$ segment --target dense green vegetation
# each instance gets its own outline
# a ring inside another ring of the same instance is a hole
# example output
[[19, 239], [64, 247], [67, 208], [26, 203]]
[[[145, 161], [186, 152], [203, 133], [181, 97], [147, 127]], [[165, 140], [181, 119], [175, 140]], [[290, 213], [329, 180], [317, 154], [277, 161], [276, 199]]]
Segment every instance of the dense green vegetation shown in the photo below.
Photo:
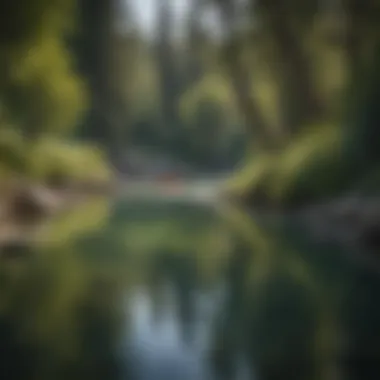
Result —
[[[186, 37], [181, 40], [175, 38], [174, 15], [170, 1], [163, 2], [157, 11], [156, 37], [148, 39], [140, 30], [130, 2], [121, 8], [116, 4], [93, 4], [85, 0], [68, 4], [36, 2], [35, 11], [27, 15], [13, 8], [5, 9], [1, 55], [3, 70], [2, 91], [2, 142], [4, 153], [12, 151], [6, 165], [13, 170], [30, 170], [22, 160], [33, 155], [28, 146], [41, 137], [69, 140], [91, 141], [106, 152], [116, 165], [128, 147], [137, 145], [165, 153], [203, 169], [232, 168], [241, 160], [244, 168], [227, 190], [246, 199], [291, 204], [331, 196], [363, 184], [378, 189], [378, 180], [369, 178], [378, 168], [377, 110], [379, 30], [372, 16], [376, 11], [377, 2], [348, 0], [335, 7], [318, 7], [316, 0], [307, 0], [300, 11], [297, 2], [270, 4], [263, 0], [240, 5], [232, 0], [194, 1], [188, 9], [188, 16], [182, 26]], [[218, 21], [224, 37], [215, 37], [203, 21], [210, 9]], [[8, 141], [9, 130], [17, 133], [16, 140]], [[67, 172], [67, 163], [56, 171]], [[119, 26], [119, 14], [125, 28]]]
[[[263, 69], [274, 89], [275, 95], [271, 102], [276, 105], [274, 112], [278, 123], [269, 122], [257, 124], [257, 114], [261, 114], [261, 120], [268, 120], [267, 111], [254, 98], [250, 98], [250, 108], [255, 110], [256, 120], [252, 117], [249, 126], [254, 134], [255, 152], [249, 155], [247, 164], [228, 187], [232, 194], [257, 204], [264, 202], [274, 205], [293, 205], [341, 195], [352, 189], [360, 191], [362, 186], [372, 186], [372, 194], [380, 189], [375, 172], [379, 166], [378, 151], [377, 121], [378, 61], [379, 31], [371, 14], [378, 8], [377, 2], [343, 2], [342, 8], [326, 9], [316, 8], [318, 2], [306, 1], [302, 12], [291, 1], [286, 4], [270, 4], [264, 1], [257, 1], [252, 7], [261, 21], [260, 28], [256, 29], [254, 40], [248, 42], [249, 47], [266, 65]], [[233, 7], [233, 1], [219, 1], [223, 7]], [[260, 97], [260, 87], [255, 85], [254, 94]], [[235, 70], [241, 71], [235, 62]], [[262, 125], [262, 130], [258, 131], [258, 125]]]
[[[162, 0], [157, 12], [158, 23], [153, 39], [143, 35], [134, 20], [131, 0], [122, 12], [114, 1], [32, 0], [0, 5], [0, 195], [9, 179], [21, 177], [51, 185], [85, 181], [107, 181], [111, 178], [110, 163], [122, 166], [123, 153], [136, 146], [170, 154], [174, 161], [184, 161], [201, 170], [240, 167], [226, 185], [227, 191], [250, 206], [246, 211], [219, 204], [218, 215], [204, 206], [141, 202], [133, 200], [91, 202], [47, 223], [36, 246], [9, 244], [0, 247], [0, 351], [4, 353], [0, 366], [11, 374], [6, 379], [119, 379], [118, 339], [128, 333], [125, 298], [135, 284], [148, 286], [159, 314], [163, 286], [169, 279], [174, 286], [179, 316], [185, 331], [195, 313], [193, 294], [226, 284], [226, 297], [213, 324], [210, 360], [220, 378], [234, 379], [235, 356], [243, 355], [261, 380], [286, 380], [335, 379], [336, 372], [349, 371], [349, 380], [372, 379], [378, 366], [379, 309], [376, 300], [380, 285], [377, 273], [350, 260], [348, 253], [329, 245], [311, 244], [291, 222], [266, 225], [250, 217], [251, 208], [292, 207], [356, 191], [363, 195], [379, 195], [380, 187], [380, 105], [380, 29], [377, 23], [378, 1], [344, 0], [334, 7], [322, 7], [319, 1], [214, 0], [192, 1], [184, 27], [186, 39], [175, 40], [171, 2]], [[217, 38], [201, 22], [210, 8], [224, 33]], [[122, 13], [125, 31], [118, 23]]]
[[[32, 144], [41, 137], [65, 139], [80, 138], [90, 139], [107, 151], [110, 158], [119, 157], [128, 146], [137, 145], [168, 151], [175, 157], [203, 168], [230, 167], [245, 157], [248, 163], [231, 187], [231, 192], [256, 200], [256, 193], [263, 193], [270, 202], [294, 203], [299, 198], [310, 200], [339, 193], [362, 182], [376, 187], [377, 180], [367, 179], [376, 169], [378, 159], [376, 141], [376, 110], [378, 29], [372, 17], [377, 3], [360, 2], [361, 15], [356, 17], [356, 1], [343, 2], [342, 8], [317, 8], [317, 1], [307, 0], [301, 13], [296, 3], [268, 4], [264, 1], [247, 2], [244, 20], [237, 10], [239, 6], [232, 0], [219, 0], [212, 2], [193, 1], [185, 27], [187, 38], [181, 42], [173, 42], [173, 16], [170, 2], [164, 2], [159, 9], [156, 39], [148, 40], [139, 32], [131, 7], [125, 12], [125, 24], [131, 28], [124, 32], [116, 28], [117, 21], [111, 4], [91, 4], [85, 1], [62, 3], [58, 1], [52, 3], [36, 2], [30, 13], [11, 7], [3, 10], [1, 57], [2, 66], [1, 113], [2, 172], [28, 170], [27, 163], [33, 152]], [[225, 39], [215, 38], [201, 21], [210, 6], [219, 18], [220, 27], [224, 30]], [[66, 173], [69, 163], [56, 171]], [[244, 26], [237, 29], [232, 25], [244, 21]], [[18, 135], [9, 141], [9, 131]], [[54, 160], [58, 166], [62, 160], [57, 156]], [[260, 26], [253, 26], [256, 20], [260, 20]], [[47, 152], [46, 160], [53, 157]]]
[[77, 6], [75, 1], [34, 1], [28, 8], [17, 4], [1, 6], [1, 29], [0, 58], [2, 71], [0, 89], [1, 118], [0, 125], [0, 143], [1, 147], [0, 170], [2, 179], [18, 176], [32, 177], [47, 182], [59, 177], [64, 180], [95, 176], [102, 176], [106, 163], [95, 147], [71, 146], [74, 130], [78, 126], [87, 106], [87, 90], [86, 85], [75, 69], [75, 57], [69, 48], [68, 42], [77, 27], [76, 18]]

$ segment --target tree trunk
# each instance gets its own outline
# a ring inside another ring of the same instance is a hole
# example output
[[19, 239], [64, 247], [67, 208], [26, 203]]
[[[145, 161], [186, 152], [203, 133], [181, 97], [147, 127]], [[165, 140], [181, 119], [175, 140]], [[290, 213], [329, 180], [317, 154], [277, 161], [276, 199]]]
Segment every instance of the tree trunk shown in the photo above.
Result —
[[236, 98], [237, 103], [245, 120], [247, 131], [250, 137], [250, 142], [255, 150], [272, 148], [278, 144], [274, 137], [268, 124], [264, 117], [257, 101], [252, 94], [250, 74], [245, 66], [241, 62], [240, 58], [242, 50], [241, 42], [234, 38], [235, 8], [232, 0], [222, 1], [224, 0], [217, 0], [219, 5], [224, 26], [228, 34], [224, 55], [224, 59], [226, 63]]
[[200, 52], [203, 47], [203, 44], [205, 40], [205, 37], [201, 28], [200, 22], [202, 15], [202, 10], [203, 2], [200, 0], [194, 0], [191, 4], [191, 8], [189, 18], [188, 27], [189, 49], [187, 71], [187, 78], [186, 85], [190, 86], [195, 83], [201, 78], [202, 74], [202, 66], [200, 60]]
[[356, 79], [368, 68], [367, 63], [373, 59], [372, 53], [376, 48], [378, 37], [378, 23], [377, 14], [379, 10], [372, 0], [345, 0], [343, 10], [345, 17], [345, 32], [344, 45], [349, 75], [349, 80]]
[[318, 120], [323, 114], [323, 105], [317, 93], [307, 53], [302, 45], [302, 41], [304, 34], [308, 32], [308, 25], [307, 24], [304, 31], [295, 31], [294, 19], [292, 17], [292, 10], [287, 9], [286, 2], [276, 1], [263, 1], [257, 5], [257, 11], [261, 12], [261, 16], [264, 21], [264, 29], [269, 32], [273, 40], [276, 51], [276, 59], [275, 70], [279, 87], [280, 106], [282, 117], [282, 125], [286, 135], [291, 136], [295, 134], [306, 122]]
[[106, 1], [102, 0], [81, 0], [79, 7], [79, 22], [80, 28], [79, 35], [74, 42], [74, 49], [76, 53], [79, 71], [87, 81], [90, 90], [91, 98], [91, 105], [85, 121], [83, 133], [85, 137], [90, 138], [105, 144], [110, 149], [114, 144], [114, 129], [118, 127], [113, 124], [112, 119], [107, 115], [114, 111], [108, 106], [112, 103], [111, 76], [113, 74], [110, 50], [113, 48], [112, 40], [114, 31], [115, 0]]
[[162, 110], [164, 126], [163, 125], [164, 138], [170, 146], [176, 140], [177, 136], [177, 130], [180, 124], [179, 119], [178, 104], [180, 93], [180, 80], [177, 66], [175, 60], [175, 54], [172, 42], [172, 18], [170, 1], [161, 1], [158, 18], [159, 22], [158, 31], [157, 56], [160, 79], [160, 83], [162, 98]]

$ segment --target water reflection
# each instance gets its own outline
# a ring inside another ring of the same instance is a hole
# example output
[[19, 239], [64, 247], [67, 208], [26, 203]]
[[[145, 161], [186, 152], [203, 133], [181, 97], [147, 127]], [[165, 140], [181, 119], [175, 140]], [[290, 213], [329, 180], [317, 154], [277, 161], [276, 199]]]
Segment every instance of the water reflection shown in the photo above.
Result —
[[190, 344], [183, 339], [183, 328], [178, 317], [176, 306], [178, 307], [174, 293], [174, 289], [168, 284], [165, 291], [167, 297], [166, 301], [167, 308], [164, 309], [159, 322], [152, 320], [153, 308], [152, 299], [147, 291], [137, 290], [129, 301], [133, 316], [131, 328], [132, 334], [130, 341], [130, 348], [135, 361], [134, 370], [135, 378], [142, 379], [210, 379], [208, 364], [204, 359], [204, 351], [209, 343], [207, 332], [210, 328], [210, 320], [209, 315], [204, 315], [193, 321], [193, 339]]
[[28, 257], [2, 260], [0, 267], [0, 377], [6, 379], [147, 379], [244, 379], [253, 378], [266, 380], [349, 379], [377, 378], [379, 358], [378, 347], [380, 311], [376, 298], [380, 283], [378, 276], [350, 262], [346, 255], [335, 247], [313, 245], [297, 227], [288, 225], [267, 226], [254, 220], [243, 211], [236, 209], [213, 210], [203, 206], [124, 201], [111, 205], [105, 200], [98, 200], [54, 222], [46, 229], [43, 241]]

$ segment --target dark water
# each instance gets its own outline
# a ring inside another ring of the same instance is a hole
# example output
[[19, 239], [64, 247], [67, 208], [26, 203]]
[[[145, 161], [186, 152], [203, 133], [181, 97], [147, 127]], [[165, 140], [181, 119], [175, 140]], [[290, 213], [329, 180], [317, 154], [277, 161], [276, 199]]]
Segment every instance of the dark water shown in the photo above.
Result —
[[380, 308], [378, 300], [380, 278], [369, 268], [361, 267], [339, 248], [314, 244], [299, 229], [290, 225], [260, 226], [242, 210], [176, 203], [119, 201], [114, 205], [105, 200], [95, 200], [53, 222], [43, 233], [44, 239], [32, 252], [24, 257], [2, 259], [0, 263], [0, 379], [34, 379], [38, 380], [83, 379], [189, 380], [218, 379], [308, 380], [313, 379], [378, 379], [380, 364]]

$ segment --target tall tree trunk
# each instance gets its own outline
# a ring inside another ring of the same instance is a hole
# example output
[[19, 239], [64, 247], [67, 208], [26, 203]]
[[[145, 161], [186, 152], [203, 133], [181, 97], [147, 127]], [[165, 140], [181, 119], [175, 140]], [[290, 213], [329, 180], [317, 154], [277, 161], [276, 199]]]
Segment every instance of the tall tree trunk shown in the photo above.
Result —
[[227, 33], [224, 54], [224, 59], [226, 63], [238, 105], [244, 118], [248, 133], [250, 137], [250, 142], [255, 150], [259, 150], [276, 146], [278, 142], [276, 141], [270, 127], [265, 119], [261, 109], [257, 101], [252, 94], [251, 81], [251, 77], [249, 72], [245, 66], [241, 63], [242, 43], [234, 35], [234, 24], [236, 23], [235, 14], [235, 8], [233, 0], [217, 0], [217, 3], [220, 8], [223, 24]]
[[158, 62], [158, 66], [160, 77], [160, 83], [162, 98], [162, 108], [164, 127], [165, 139], [171, 144], [176, 140], [177, 130], [180, 124], [179, 119], [178, 104], [180, 92], [180, 80], [177, 66], [175, 60], [175, 54], [172, 39], [172, 11], [170, 2], [167, 0], [160, 1], [158, 34], [157, 51], [156, 55]]
[[368, 69], [368, 66], [374, 57], [373, 53], [377, 48], [379, 34], [378, 19], [379, 6], [373, 0], [343, 0], [342, 11], [345, 17], [345, 31], [344, 46], [346, 54], [346, 59], [349, 71], [350, 79], [359, 75], [364, 71]]
[[347, 68], [347, 92], [350, 104], [357, 101], [358, 94], [366, 91], [367, 82], [366, 80], [368, 71], [372, 70], [372, 63], [375, 57], [378, 46], [379, 34], [378, 21], [376, 15], [378, 11], [371, 0], [344, 0], [342, 10], [344, 13], [345, 28], [344, 29], [344, 42], [343, 46], [345, 53], [345, 57]]
[[360, 154], [358, 160], [362, 160], [366, 167], [379, 165], [380, 161], [380, 130], [379, 126], [380, 120], [380, 73], [379, 69], [380, 65], [380, 36], [378, 36], [377, 47], [375, 45], [374, 58], [365, 72], [361, 72], [360, 78], [362, 82], [360, 91], [355, 91], [357, 84], [357, 77], [353, 78], [354, 83], [351, 84], [351, 93], [352, 97], [347, 116], [347, 124], [352, 127], [348, 131], [351, 141], [353, 151]]
[[113, 58], [112, 49], [114, 48], [113, 39], [115, 31], [114, 25], [115, 21], [116, 0], [81, 0], [79, 7], [80, 14], [79, 19], [80, 31], [74, 45], [78, 59], [79, 70], [86, 80], [90, 89], [91, 99], [91, 105], [85, 121], [83, 133], [85, 137], [101, 142], [111, 151], [117, 146], [120, 149], [119, 121], [116, 122], [119, 118], [115, 110], [116, 104], [112, 90], [113, 70]]
[[345, 28], [345, 35], [344, 44], [346, 55], [346, 61], [348, 66], [348, 70], [350, 78], [351, 79], [357, 75], [358, 71], [360, 71], [361, 61], [361, 45], [362, 39], [360, 27], [362, 23], [360, 12], [361, 8], [360, 3], [365, 2], [365, 0], [357, 1], [359, 0], [346, 0], [345, 8], [345, 12], [346, 16], [345, 19], [346, 23]]
[[280, 1], [262, 0], [256, 4], [255, 10], [262, 16], [264, 32], [269, 33], [274, 43], [276, 50], [276, 60], [275, 69], [277, 80], [279, 84], [280, 110], [282, 117], [282, 125], [287, 135], [291, 136], [296, 133], [303, 124], [312, 121], [318, 120], [323, 114], [323, 105], [317, 93], [310, 65], [310, 62], [304, 47], [302, 40], [309, 31], [312, 23], [305, 25], [302, 31], [295, 28], [296, 17], [307, 17], [306, 15], [296, 16], [293, 14], [299, 10], [295, 9], [289, 9], [286, 2]]
[[186, 85], [190, 86], [196, 82], [201, 78], [202, 74], [202, 66], [200, 60], [201, 51], [205, 40], [205, 36], [202, 30], [200, 23], [202, 17], [203, 5], [203, 0], [194, 0], [191, 4], [190, 15], [189, 13], [188, 23], [189, 55], [188, 53], [187, 78]]

